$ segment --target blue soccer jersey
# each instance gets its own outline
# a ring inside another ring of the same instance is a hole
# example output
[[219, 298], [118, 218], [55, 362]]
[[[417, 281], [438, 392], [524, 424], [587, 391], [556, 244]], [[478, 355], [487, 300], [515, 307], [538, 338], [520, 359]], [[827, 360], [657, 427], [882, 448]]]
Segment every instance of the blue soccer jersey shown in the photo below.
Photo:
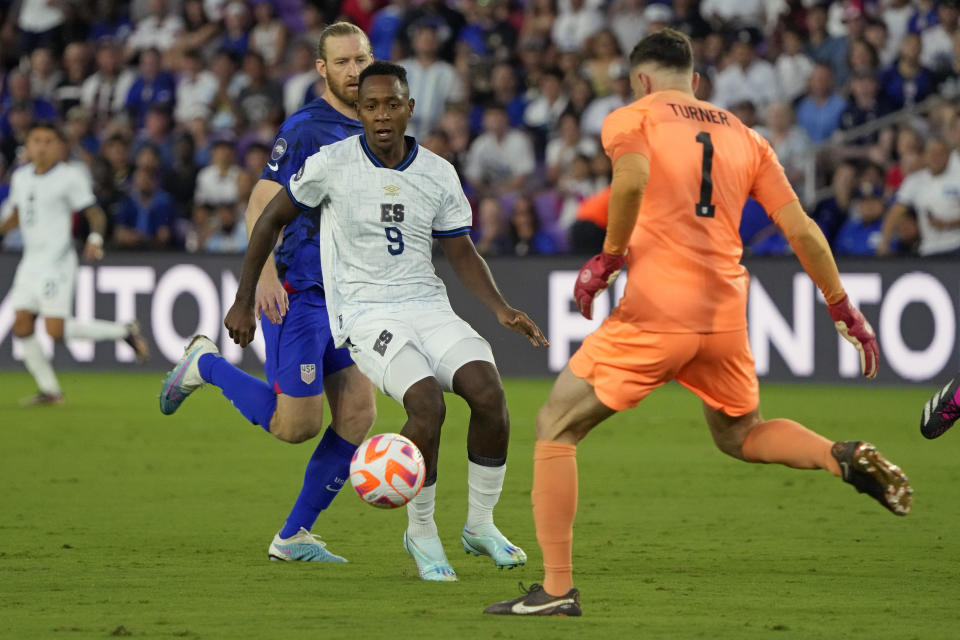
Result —
[[[321, 147], [363, 132], [361, 122], [341, 114], [321, 97], [311, 101], [285, 120], [276, 137], [269, 160], [260, 178], [286, 185], [308, 158]], [[275, 250], [278, 274], [286, 289], [291, 292], [323, 286], [320, 256], [319, 224], [321, 211], [320, 207], [304, 212], [284, 229], [282, 245]]]

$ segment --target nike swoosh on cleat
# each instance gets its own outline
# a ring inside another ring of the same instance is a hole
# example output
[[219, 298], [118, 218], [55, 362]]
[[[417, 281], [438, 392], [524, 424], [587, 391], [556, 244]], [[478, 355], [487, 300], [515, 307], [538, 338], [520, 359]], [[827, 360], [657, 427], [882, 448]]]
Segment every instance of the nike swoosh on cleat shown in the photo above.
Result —
[[842, 477], [846, 479], [849, 475], [849, 465], [846, 461], [842, 461], [839, 463], [842, 469]]
[[277, 171], [280, 169], [279, 168], [278, 164], [274, 163], [269, 163], [268, 161], [267, 166], [268, 168], [273, 171]]
[[530, 614], [539, 612], [543, 610], [568, 604], [572, 605], [574, 603], [573, 599], [568, 598], [539, 605], [529, 606], [525, 605], [521, 602], [516, 603], [511, 607], [511, 611], [516, 614]]

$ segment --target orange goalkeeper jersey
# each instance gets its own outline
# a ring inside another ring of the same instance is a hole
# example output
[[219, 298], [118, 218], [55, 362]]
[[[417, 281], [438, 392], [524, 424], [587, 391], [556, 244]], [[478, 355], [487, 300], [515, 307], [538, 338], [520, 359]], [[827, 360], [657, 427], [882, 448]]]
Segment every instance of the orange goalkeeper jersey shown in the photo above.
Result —
[[709, 333], [744, 329], [749, 276], [741, 263], [742, 245], [738, 230], [746, 197], [755, 197], [769, 214], [797, 198], [768, 142], [728, 112], [680, 91], [660, 91], [647, 96], [608, 115], [602, 127], [603, 147], [613, 163], [624, 153], [642, 153], [650, 162], [650, 174], [627, 252], [628, 277], [624, 297], [611, 316], [647, 331], [674, 333]]

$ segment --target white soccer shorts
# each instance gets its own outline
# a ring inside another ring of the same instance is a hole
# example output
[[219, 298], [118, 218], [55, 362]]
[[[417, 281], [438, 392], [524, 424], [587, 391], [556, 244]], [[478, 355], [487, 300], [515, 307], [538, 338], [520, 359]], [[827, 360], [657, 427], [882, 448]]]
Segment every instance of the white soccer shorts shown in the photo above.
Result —
[[402, 404], [405, 393], [414, 383], [429, 377], [436, 377], [444, 391], [452, 391], [454, 374], [465, 364], [475, 361], [484, 361], [496, 366], [490, 345], [474, 329], [451, 310], [432, 310], [424, 312], [406, 312], [384, 315], [373, 313], [364, 314], [356, 320], [349, 336], [350, 353], [358, 367], [379, 389]]
[[17, 269], [9, 296], [14, 310], [25, 310], [44, 317], [55, 318], [68, 318], [73, 316], [73, 301], [77, 264], [76, 255], [71, 252], [60, 264], [38, 267], [21, 263]]

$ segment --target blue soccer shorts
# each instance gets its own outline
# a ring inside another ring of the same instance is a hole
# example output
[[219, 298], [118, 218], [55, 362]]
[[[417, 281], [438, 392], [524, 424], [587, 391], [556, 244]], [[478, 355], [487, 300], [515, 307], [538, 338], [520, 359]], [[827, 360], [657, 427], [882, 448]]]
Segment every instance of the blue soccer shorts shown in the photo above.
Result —
[[323, 393], [323, 377], [354, 364], [347, 348], [335, 349], [331, 334], [323, 291], [316, 288], [289, 294], [289, 308], [281, 323], [275, 325], [262, 313], [261, 326], [266, 346], [265, 372], [268, 381], [276, 393], [296, 397], [316, 396]]

